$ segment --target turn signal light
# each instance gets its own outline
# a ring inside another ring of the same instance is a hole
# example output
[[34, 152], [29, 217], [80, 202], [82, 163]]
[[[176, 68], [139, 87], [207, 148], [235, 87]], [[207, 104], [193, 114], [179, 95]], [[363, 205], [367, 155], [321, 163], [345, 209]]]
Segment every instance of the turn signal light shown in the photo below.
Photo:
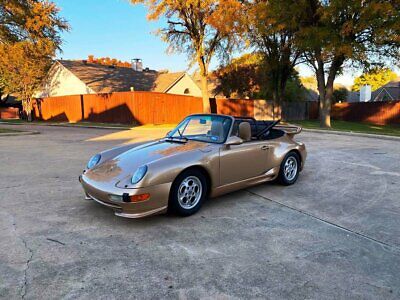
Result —
[[138, 202], [148, 200], [150, 198], [150, 194], [149, 193], [145, 193], [145, 194], [134, 195], [130, 196], [130, 202]]

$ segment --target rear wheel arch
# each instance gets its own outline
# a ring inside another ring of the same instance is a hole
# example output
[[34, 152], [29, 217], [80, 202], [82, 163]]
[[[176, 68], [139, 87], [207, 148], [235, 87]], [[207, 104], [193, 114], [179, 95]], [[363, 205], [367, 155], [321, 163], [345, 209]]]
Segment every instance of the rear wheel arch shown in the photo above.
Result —
[[[286, 153], [286, 154], [281, 162], [279, 172], [277, 177], [277, 181], [283, 185], [290, 185], [294, 184], [297, 180], [300, 172], [301, 166], [301, 156], [299, 152], [294, 149]], [[296, 161], [294, 165], [289, 163], [290, 159], [295, 159]], [[296, 172], [294, 178], [293, 175], [293, 170], [297, 171]], [[287, 170], [286, 171], [286, 166], [289, 169]], [[291, 178], [287, 176], [292, 176], [292, 178]]]
[[293, 149], [289, 151], [288, 154], [293, 152], [297, 154], [300, 161], [300, 165], [302, 165], [302, 157], [300, 151], [297, 149]]

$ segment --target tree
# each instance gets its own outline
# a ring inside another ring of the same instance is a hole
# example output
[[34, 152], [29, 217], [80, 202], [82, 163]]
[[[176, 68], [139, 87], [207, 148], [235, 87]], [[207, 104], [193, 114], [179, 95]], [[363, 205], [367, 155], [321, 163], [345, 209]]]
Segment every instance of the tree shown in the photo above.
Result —
[[131, 63], [130, 63], [126, 61], [124, 62], [115, 58], [111, 58], [107, 57], [103, 58], [95, 58], [94, 55], [88, 55], [88, 57], [87, 62], [89, 63], [105, 65], [110, 65], [114, 66], [131, 68]]
[[290, 75], [287, 81], [286, 86], [285, 96], [284, 100], [288, 102], [305, 101], [306, 99], [306, 89], [303, 85], [299, 76], [298, 72], [294, 69]]
[[[161, 0], [157, 1], [153, 0], [130, 0], [134, 4], [142, 3], [147, 5], [149, 9], [148, 19], [152, 20], [156, 20], [164, 16], [167, 20], [167, 27], [159, 31], [162, 37], [170, 46], [170, 50], [187, 53], [191, 61], [197, 63], [201, 79], [201, 86], [203, 101], [203, 108], [204, 112], [210, 112], [208, 89], [209, 66], [212, 58], [218, 55], [223, 55], [229, 53], [228, 51], [232, 46], [232, 36], [229, 31], [230, 23], [235, 21], [234, 16], [239, 3], [235, 1], [225, 0]], [[220, 22], [223, 18], [227, 22]], [[229, 18], [224, 18], [224, 16], [229, 16]]]
[[4, 79], [0, 76], [0, 101], [1, 103], [4, 93], [5, 83]]
[[[258, 53], [262, 54], [265, 74], [264, 75], [265, 85], [268, 90], [272, 91], [272, 98], [276, 104], [286, 100], [286, 87], [288, 82], [293, 74], [295, 65], [299, 62], [300, 52], [295, 46], [294, 42], [296, 34], [299, 29], [298, 26], [302, 11], [298, 9], [299, 1], [291, 0], [284, 1], [278, 0], [274, 0], [264, 1], [259, 0], [247, 2], [247, 10], [244, 12], [249, 16], [244, 20], [247, 25], [247, 35], [251, 45], [255, 48]], [[290, 87], [295, 89], [295, 84]]]
[[[263, 54], [256, 53], [246, 54], [234, 59], [228, 64], [220, 68], [213, 73], [218, 80], [218, 85], [215, 92], [222, 92], [227, 97], [234, 97], [243, 98], [247, 97], [252, 98], [269, 99], [273, 98], [274, 92], [274, 85], [268, 83], [269, 78], [268, 75], [270, 72], [267, 65], [264, 63]], [[298, 76], [297, 72], [294, 68], [285, 82], [286, 90], [284, 101], [300, 101], [304, 99], [304, 94], [305, 90]]]
[[345, 102], [347, 101], [348, 91], [345, 87], [341, 86], [336, 86], [338, 87], [335, 87], [333, 92], [332, 99], [332, 103], [340, 103]]
[[61, 42], [60, 31], [68, 29], [68, 23], [58, 16], [58, 9], [53, 2], [38, 0], [10, 0], [6, 1], [2, 0], [0, 3], [0, 78], [2, 79], [3, 87], [5, 93], [16, 93], [22, 98], [23, 104], [23, 108], [29, 120], [31, 120], [32, 102], [32, 97], [34, 92], [45, 76], [51, 64], [56, 51], [60, 49]]
[[41, 40], [37, 43], [33, 43], [28, 41], [23, 41], [10, 44], [0, 44], [0, 75], [5, 81], [5, 92], [9, 94], [14, 93], [18, 95], [23, 101], [23, 109], [28, 119], [31, 120], [32, 102], [32, 97], [35, 91], [41, 83], [44, 76], [47, 72], [52, 62], [51, 58], [54, 53], [54, 45], [45, 40]]
[[393, 80], [397, 78], [397, 74], [390, 69], [388, 68], [373, 68], [372, 70], [354, 79], [354, 83], [352, 87], [353, 92], [354, 91], [360, 91], [360, 88], [365, 85], [369, 85], [371, 86], [371, 90], [374, 91], [388, 83]]
[[214, 73], [218, 82], [215, 93], [223, 93], [224, 96], [230, 98], [244, 98], [248, 97], [250, 98], [259, 97], [262, 93], [262, 83], [265, 82], [262, 77], [264, 73], [261, 71], [262, 65], [262, 59], [261, 55], [252, 53], [254, 54], [245, 54], [238, 58], [233, 59], [230, 63], [217, 69]]
[[356, 0], [352, 1], [334, 0], [311, 0], [302, 2], [302, 10], [306, 12], [300, 26], [300, 30], [296, 37], [296, 45], [304, 52], [308, 63], [314, 70], [316, 75], [320, 97], [320, 127], [330, 127], [330, 112], [334, 89], [333, 87], [336, 76], [341, 72], [345, 63], [355, 63], [368, 65], [374, 60], [394, 58], [399, 56], [399, 44], [400, 2], [396, 0]]
[[27, 40], [33, 41], [39, 39], [46, 39], [51, 41], [58, 46], [61, 44], [61, 39], [59, 35], [59, 30], [64, 30], [68, 28], [66, 21], [58, 16], [58, 12], [59, 10], [54, 3], [43, 0], [0, 0], [0, 43], [10, 43]]

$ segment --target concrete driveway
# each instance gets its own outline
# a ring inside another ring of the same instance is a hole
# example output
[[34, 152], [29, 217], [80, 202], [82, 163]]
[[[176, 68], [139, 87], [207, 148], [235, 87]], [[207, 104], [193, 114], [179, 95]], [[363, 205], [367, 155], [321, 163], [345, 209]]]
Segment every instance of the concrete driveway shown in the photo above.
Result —
[[138, 140], [158, 136], [169, 129], [140, 129], [124, 131], [93, 129], [31, 126], [26, 128], [40, 131], [41, 135], [0, 137], [0, 299], [55, 299], [118, 299], [122, 298], [155, 299], [159, 298], [186, 299], [198, 298], [337, 299], [399, 299], [400, 293], [400, 142], [367, 138], [311, 133], [303, 133], [297, 137], [307, 144], [309, 156], [305, 169], [294, 186], [284, 187], [274, 184], [266, 184], [208, 201], [197, 215], [185, 218], [164, 215], [137, 220], [122, 219], [115, 216], [110, 210], [92, 202], [85, 201], [77, 178], [90, 156], [100, 150], [131, 140]]

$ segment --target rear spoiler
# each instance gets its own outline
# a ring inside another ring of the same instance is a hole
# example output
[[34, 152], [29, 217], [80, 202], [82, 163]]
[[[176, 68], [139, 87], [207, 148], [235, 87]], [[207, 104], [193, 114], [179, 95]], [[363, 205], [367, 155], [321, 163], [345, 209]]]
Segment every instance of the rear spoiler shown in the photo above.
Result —
[[297, 134], [298, 134], [302, 131], [302, 127], [297, 126], [292, 124], [280, 124], [275, 126], [274, 127], [274, 128], [279, 129], [283, 131], [288, 135], [292, 137]]

